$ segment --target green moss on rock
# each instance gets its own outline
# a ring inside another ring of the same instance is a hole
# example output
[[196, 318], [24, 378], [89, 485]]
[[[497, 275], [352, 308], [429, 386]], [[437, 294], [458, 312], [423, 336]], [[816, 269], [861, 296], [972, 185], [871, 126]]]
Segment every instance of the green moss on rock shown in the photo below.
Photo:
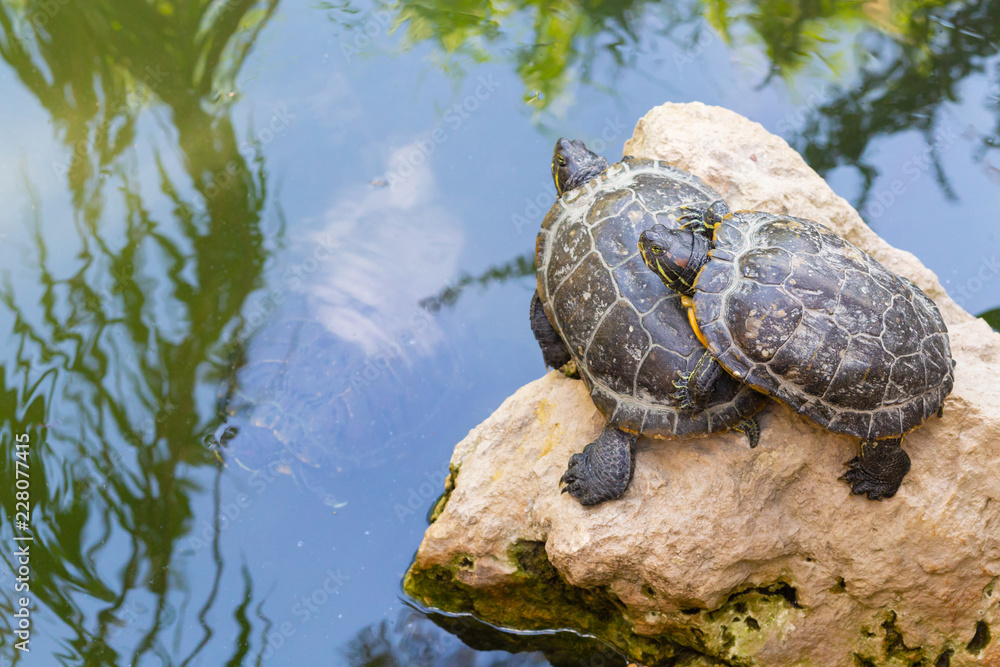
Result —
[[459, 556], [447, 565], [435, 565], [424, 568], [415, 563], [405, 577], [404, 590], [423, 605], [452, 613], [468, 613], [497, 626], [518, 630], [569, 629], [581, 634], [598, 637], [633, 660], [645, 665], [712, 664], [739, 666], [755, 664], [751, 657], [770, 636], [802, 613], [796, 602], [794, 588], [783, 582], [744, 590], [731, 595], [725, 604], [714, 610], [688, 610], [667, 633], [655, 636], [638, 634], [623, 603], [607, 587], [582, 588], [569, 585], [549, 561], [542, 541], [519, 541], [510, 547], [507, 556], [515, 572], [504, 584], [476, 589], [462, 581], [461, 571], [474, 571], [475, 564], [470, 556]]
[[522, 541], [510, 546], [507, 556], [517, 572], [502, 585], [477, 589], [462, 582], [458, 575], [459, 571], [469, 567], [461, 556], [447, 566], [439, 565], [421, 568], [416, 562], [405, 576], [404, 591], [423, 605], [452, 613], [470, 613], [494, 625], [517, 630], [541, 630], [561, 628], [600, 638], [632, 659], [644, 664], [656, 664], [672, 662], [693, 652], [691, 648], [680, 645], [666, 637], [649, 637], [638, 635], [623, 614], [624, 606], [605, 588], [584, 589], [568, 585], [548, 560], [543, 542]]
[[[715, 610], [689, 608], [674, 616], [647, 611], [658, 622], [665, 623], [669, 629], [656, 637], [637, 633], [632, 619], [638, 611], [628, 609], [607, 587], [581, 588], [568, 584], [548, 559], [543, 541], [518, 541], [509, 548], [506, 559], [515, 572], [501, 584], [477, 589], [464, 582], [462, 576], [475, 571], [476, 563], [470, 555], [460, 554], [447, 564], [421, 567], [415, 562], [404, 578], [405, 592], [426, 607], [459, 614], [470, 614], [495, 626], [515, 630], [569, 630], [601, 640], [635, 662], [646, 666], [723, 665], [734, 667], [752, 667], [758, 664], [754, 656], [767, 644], [781, 641], [783, 630], [802, 621], [807, 611], [799, 605], [796, 588], [782, 581], [737, 591]], [[859, 628], [858, 643], [844, 659], [859, 666], [897, 667], [949, 667], [956, 645], [976, 656], [992, 639], [988, 624], [981, 622], [968, 637], [933, 646], [909, 645], [898, 625], [896, 612], [891, 610], [867, 628]], [[645, 597], [655, 597], [655, 591], [646, 585]]]
[[[957, 637], [942, 644], [909, 646], [897, 623], [898, 617], [895, 611], [889, 610], [882, 621], [872, 629], [861, 628], [859, 645], [853, 656], [856, 664], [883, 667], [913, 667], [917, 665], [928, 667], [949, 667], [956, 652], [954, 646], [963, 646], [962, 638]], [[985, 623], [976, 625], [974, 639], [965, 647], [966, 651], [974, 655], [988, 644], [988, 630]]]

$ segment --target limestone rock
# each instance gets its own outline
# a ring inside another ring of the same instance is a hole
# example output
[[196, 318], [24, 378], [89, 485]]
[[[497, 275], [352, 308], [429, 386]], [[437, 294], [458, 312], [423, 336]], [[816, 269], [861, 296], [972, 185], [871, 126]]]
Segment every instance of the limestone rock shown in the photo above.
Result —
[[558, 491], [569, 457], [599, 435], [603, 422], [582, 383], [553, 372], [519, 390], [457, 446], [452, 457], [452, 490], [443, 510], [427, 531], [404, 585], [423, 604], [455, 612], [472, 612], [491, 623], [520, 629], [570, 628], [602, 638], [644, 665], [679, 662], [744, 665], [1000, 665], [1000, 358], [1000, 335], [962, 310], [946, 295], [936, 277], [910, 254], [890, 247], [781, 139], [733, 112], [697, 104], [666, 104], [641, 119], [625, 153], [669, 160], [705, 179], [732, 207], [791, 214], [824, 223], [922, 287], [939, 305], [947, 321], [957, 366], [954, 390], [944, 405], [944, 419], [932, 418], [903, 441], [913, 466], [895, 497], [878, 503], [852, 495], [838, 478], [857, 451], [857, 440], [828, 432], [774, 402], [763, 411], [761, 446], [751, 451], [739, 433], [670, 441], [640, 439], [634, 480], [623, 498], [588, 509]]

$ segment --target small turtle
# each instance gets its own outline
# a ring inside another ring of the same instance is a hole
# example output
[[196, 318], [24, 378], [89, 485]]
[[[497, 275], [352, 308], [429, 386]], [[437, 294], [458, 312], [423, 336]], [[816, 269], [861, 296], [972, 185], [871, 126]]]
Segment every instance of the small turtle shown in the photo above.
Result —
[[655, 222], [679, 228], [687, 217], [698, 217], [718, 195], [695, 177], [665, 162], [629, 157], [614, 165], [588, 150], [581, 141], [558, 140], [551, 169], [559, 198], [544, 219], [536, 243], [537, 289], [531, 302], [531, 325], [547, 365], [558, 369], [573, 360], [607, 424], [598, 438], [572, 457], [560, 484], [585, 506], [620, 497], [630, 482], [634, 464], [634, 445], [638, 435], [662, 438], [709, 434], [734, 429], [747, 434], [751, 447], [757, 444], [760, 429], [753, 416], [764, 404], [765, 397], [722, 373], [707, 392], [689, 396], [687, 376], [720, 372], [709, 353], [690, 330], [679, 294], [665, 293], [659, 280], [648, 272], [636, 248], [640, 232]]
[[[774, 397], [829, 430], [861, 438], [861, 454], [847, 463], [846, 480], [854, 494], [865, 494], [874, 501], [893, 496], [910, 467], [910, 459], [901, 446], [902, 436], [942, 410], [942, 403], [953, 387], [953, 366], [947, 328], [935, 303], [916, 284], [890, 271], [872, 257], [817, 222], [787, 216], [745, 211], [732, 213], [721, 199], [707, 208], [701, 219], [686, 230], [657, 225], [643, 233], [638, 245], [646, 264], [671, 288], [684, 295], [692, 328], [726, 371], [751, 386]], [[700, 394], [710, 388], [711, 372], [691, 377], [689, 391]], [[714, 230], [711, 239], [700, 234], [703, 229]]]

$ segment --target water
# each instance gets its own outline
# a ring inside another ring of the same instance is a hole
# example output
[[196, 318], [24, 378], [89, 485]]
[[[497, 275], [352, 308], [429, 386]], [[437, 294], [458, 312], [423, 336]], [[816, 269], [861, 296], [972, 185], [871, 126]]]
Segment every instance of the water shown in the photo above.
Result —
[[[892, 244], [918, 255], [967, 309], [1000, 326], [997, 207], [1000, 202], [1000, 3], [808, 4], [795, 19], [781, 19], [786, 3], [563, 3], [459, 3], [294, 2], [290, 0], [48, 2], [0, 1], [0, 235], [4, 489], [0, 536], [1, 660], [25, 665], [582, 664], [602, 649], [549, 635], [515, 641], [460, 620], [427, 617], [401, 602], [399, 582], [425, 529], [425, 513], [441, 490], [452, 447], [514, 390], [544, 372], [527, 321], [534, 233], [553, 197], [548, 161], [557, 136], [578, 137], [615, 159], [639, 116], [662, 102], [697, 100], [734, 109], [787, 139]], [[27, 435], [28, 529], [17, 528], [17, 437]], [[15, 536], [31, 535], [27, 594], [17, 591]], [[30, 596], [30, 654], [14, 647], [21, 595]]]

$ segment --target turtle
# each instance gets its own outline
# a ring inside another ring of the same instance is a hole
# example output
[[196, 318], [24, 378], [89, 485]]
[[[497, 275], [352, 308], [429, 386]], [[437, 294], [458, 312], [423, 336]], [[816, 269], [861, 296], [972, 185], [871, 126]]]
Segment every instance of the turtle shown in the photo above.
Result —
[[[852, 494], [865, 494], [872, 501], [894, 496], [910, 467], [910, 459], [902, 447], [903, 436], [933, 415], [943, 415], [943, 403], [955, 380], [947, 327], [936, 304], [913, 282], [892, 272], [874, 258], [820, 223], [792, 216], [750, 211], [732, 212], [720, 198], [682, 228], [655, 225], [641, 234], [638, 247], [646, 265], [672, 290], [682, 295], [693, 331], [728, 374], [783, 403], [828, 430], [861, 438], [860, 454], [847, 462], [843, 479], [850, 485]], [[690, 378], [690, 392], [708, 391], [712, 374], [708, 372]]]
[[619, 498], [628, 488], [634, 467], [634, 446], [639, 435], [662, 439], [716, 433], [732, 429], [745, 433], [752, 448], [759, 441], [759, 426], [755, 417], [767, 398], [725, 374], [713, 379], [711, 392], [688, 395], [688, 375], [719, 371], [711, 356], [689, 327], [679, 295], [666, 293], [658, 279], [647, 271], [636, 245], [641, 231], [654, 222], [677, 227], [704, 210], [718, 195], [696, 177], [665, 162], [627, 156], [614, 165], [591, 151], [580, 141], [558, 140], [551, 168], [558, 198], [542, 222], [536, 241], [537, 288], [531, 300], [530, 321], [546, 365], [558, 369], [572, 361], [606, 423], [598, 438], [572, 457], [559, 485], [584, 506]]

